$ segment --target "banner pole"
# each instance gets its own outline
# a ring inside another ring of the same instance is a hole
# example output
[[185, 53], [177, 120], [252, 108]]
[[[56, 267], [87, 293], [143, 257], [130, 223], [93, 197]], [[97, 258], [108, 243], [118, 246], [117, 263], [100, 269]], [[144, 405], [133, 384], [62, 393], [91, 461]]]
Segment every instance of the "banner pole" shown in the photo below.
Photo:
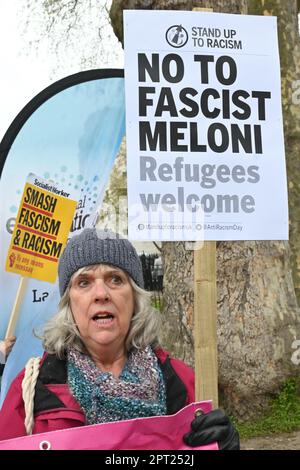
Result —
[[15, 301], [13, 306], [8, 325], [6, 332], [5, 338], [8, 338], [10, 336], [14, 335], [14, 333], [21, 306], [27, 286], [28, 282], [28, 278], [26, 277], [21, 277], [20, 280], [17, 292]]
[[[194, 348], [195, 362], [195, 393], [197, 401], [213, 400], [213, 408], [218, 408], [218, 373], [217, 350], [217, 316], [216, 293], [216, 242], [210, 241], [205, 241], [201, 250], [194, 250], [194, 340], [195, 344]], [[202, 11], [213, 12], [213, 8], [196, 8], [192, 11]]]

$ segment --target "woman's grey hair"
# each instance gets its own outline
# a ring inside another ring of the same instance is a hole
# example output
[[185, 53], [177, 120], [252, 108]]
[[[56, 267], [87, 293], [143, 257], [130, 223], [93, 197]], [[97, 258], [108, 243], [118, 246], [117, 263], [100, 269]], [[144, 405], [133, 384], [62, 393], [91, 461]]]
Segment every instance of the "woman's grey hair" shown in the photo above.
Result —
[[[72, 277], [66, 290], [59, 304], [59, 311], [46, 324], [43, 329], [43, 333], [41, 337], [44, 349], [51, 354], [55, 354], [58, 358], [63, 358], [68, 347], [73, 347], [82, 352], [87, 353], [86, 349], [74, 320], [70, 305], [70, 287], [74, 276], [91, 269], [95, 269], [98, 265], [94, 265], [79, 269]], [[137, 286], [135, 282], [128, 276], [129, 281], [133, 289], [135, 305], [134, 312], [128, 334], [125, 341], [126, 350], [128, 351], [133, 347], [140, 349], [150, 345], [154, 348], [158, 346], [159, 342], [158, 336], [159, 334], [161, 321], [159, 312], [151, 306], [151, 294]]]

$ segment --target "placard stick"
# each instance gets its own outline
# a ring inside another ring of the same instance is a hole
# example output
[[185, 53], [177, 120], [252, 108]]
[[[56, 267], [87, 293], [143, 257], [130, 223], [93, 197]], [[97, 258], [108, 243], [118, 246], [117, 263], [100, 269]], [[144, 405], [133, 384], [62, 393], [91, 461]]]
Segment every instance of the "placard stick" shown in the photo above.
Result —
[[212, 400], [214, 409], [218, 407], [218, 374], [217, 351], [217, 319], [216, 296], [216, 242], [212, 241], [205, 241], [202, 249], [194, 250], [194, 311], [195, 373], [196, 401]]
[[209, 12], [213, 12], [213, 8], [212, 8], [196, 7], [191, 10], [193, 11], [199, 11], [206, 12], [204, 11]]
[[20, 280], [18, 288], [14, 305], [12, 310], [7, 329], [5, 337], [6, 338], [10, 336], [14, 335], [14, 333], [19, 313], [21, 304], [23, 300], [26, 288], [27, 288], [28, 278], [26, 277], [21, 277]]
[[[217, 350], [217, 317], [216, 294], [216, 242], [210, 241], [205, 241], [201, 250], [194, 250], [194, 339], [195, 345], [194, 349], [195, 357], [195, 388], [196, 400], [212, 400], [214, 409], [218, 407], [218, 373]], [[213, 8], [193, 8], [193, 11], [208, 11], [213, 12]]]

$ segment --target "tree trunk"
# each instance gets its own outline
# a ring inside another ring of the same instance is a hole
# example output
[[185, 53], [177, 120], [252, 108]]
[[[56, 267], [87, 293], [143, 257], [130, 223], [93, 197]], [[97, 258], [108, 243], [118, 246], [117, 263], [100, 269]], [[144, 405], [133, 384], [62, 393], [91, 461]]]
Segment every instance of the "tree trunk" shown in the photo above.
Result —
[[119, 40], [123, 43], [123, 9], [139, 9], [160, 10], [164, 9], [173, 10], [191, 10], [196, 7], [213, 8], [215, 12], [238, 13], [246, 13], [247, 9], [247, 0], [243, 0], [239, 1], [235, 0], [113, 0], [110, 12], [110, 17], [114, 31]]
[[[221, 402], [230, 412], [244, 418], [254, 415], [265, 406], [271, 393], [278, 391], [282, 382], [292, 374], [296, 375], [297, 371], [291, 360], [293, 340], [300, 337], [300, 324], [289, 261], [289, 248], [287, 243], [279, 242], [219, 242], [217, 252], [218, 312], [219, 386]], [[193, 365], [193, 251], [186, 249], [187, 245], [183, 243], [163, 243], [164, 275], [163, 345], [174, 355]], [[111, 17], [115, 32], [120, 40], [122, 36], [122, 9], [178, 9], [189, 10], [195, 7], [212, 7], [216, 12], [237, 13], [247, 13], [247, 1], [223, 0], [206, 1], [142, 0], [137, 1], [114, 0], [111, 9]]]
[[300, 325], [289, 262], [289, 252], [288, 243], [278, 242], [219, 242], [218, 247], [218, 269], [217, 273], [218, 285], [218, 339], [219, 361], [219, 387], [221, 395], [221, 401], [226, 408], [240, 417], [245, 418], [264, 410], [270, 396], [278, 391], [283, 381], [292, 375], [300, 373], [291, 361], [292, 351], [291, 346], [294, 339], [299, 337]]
[[108, 229], [119, 233], [125, 236], [127, 235], [127, 219], [125, 220], [126, 216], [127, 198], [126, 175], [127, 170], [126, 165], [126, 141], [124, 137], [118, 154], [115, 160], [113, 168], [111, 172], [110, 178], [105, 191], [103, 201], [100, 212], [97, 219], [97, 226], [101, 227], [101, 229]]
[[258, 0], [249, 0], [250, 13], [257, 14], [273, 15], [278, 17], [278, 26], [281, 66], [284, 125], [286, 155], [288, 178], [290, 223], [290, 235], [291, 259], [295, 289], [299, 306], [300, 300], [300, 205], [299, 201], [300, 187], [300, 168], [299, 164], [300, 146], [300, 44], [298, 24], [298, 5], [296, 0], [291, 0], [284, 2], [277, 0], [268, 1]]

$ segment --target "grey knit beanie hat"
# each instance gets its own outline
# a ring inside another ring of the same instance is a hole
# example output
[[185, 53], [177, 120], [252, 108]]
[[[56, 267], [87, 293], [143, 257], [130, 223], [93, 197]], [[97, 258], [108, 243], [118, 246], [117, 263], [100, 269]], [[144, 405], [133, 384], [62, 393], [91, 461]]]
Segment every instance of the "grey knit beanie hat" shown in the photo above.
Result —
[[117, 267], [127, 272], [139, 287], [144, 287], [143, 275], [141, 262], [135, 249], [127, 239], [119, 237], [120, 235], [110, 231], [105, 231], [94, 228], [86, 228], [78, 235], [73, 236], [68, 243], [59, 261], [58, 273], [59, 279], [59, 290], [62, 297], [68, 285], [72, 275], [79, 269], [86, 266], [97, 264], [109, 264]]

